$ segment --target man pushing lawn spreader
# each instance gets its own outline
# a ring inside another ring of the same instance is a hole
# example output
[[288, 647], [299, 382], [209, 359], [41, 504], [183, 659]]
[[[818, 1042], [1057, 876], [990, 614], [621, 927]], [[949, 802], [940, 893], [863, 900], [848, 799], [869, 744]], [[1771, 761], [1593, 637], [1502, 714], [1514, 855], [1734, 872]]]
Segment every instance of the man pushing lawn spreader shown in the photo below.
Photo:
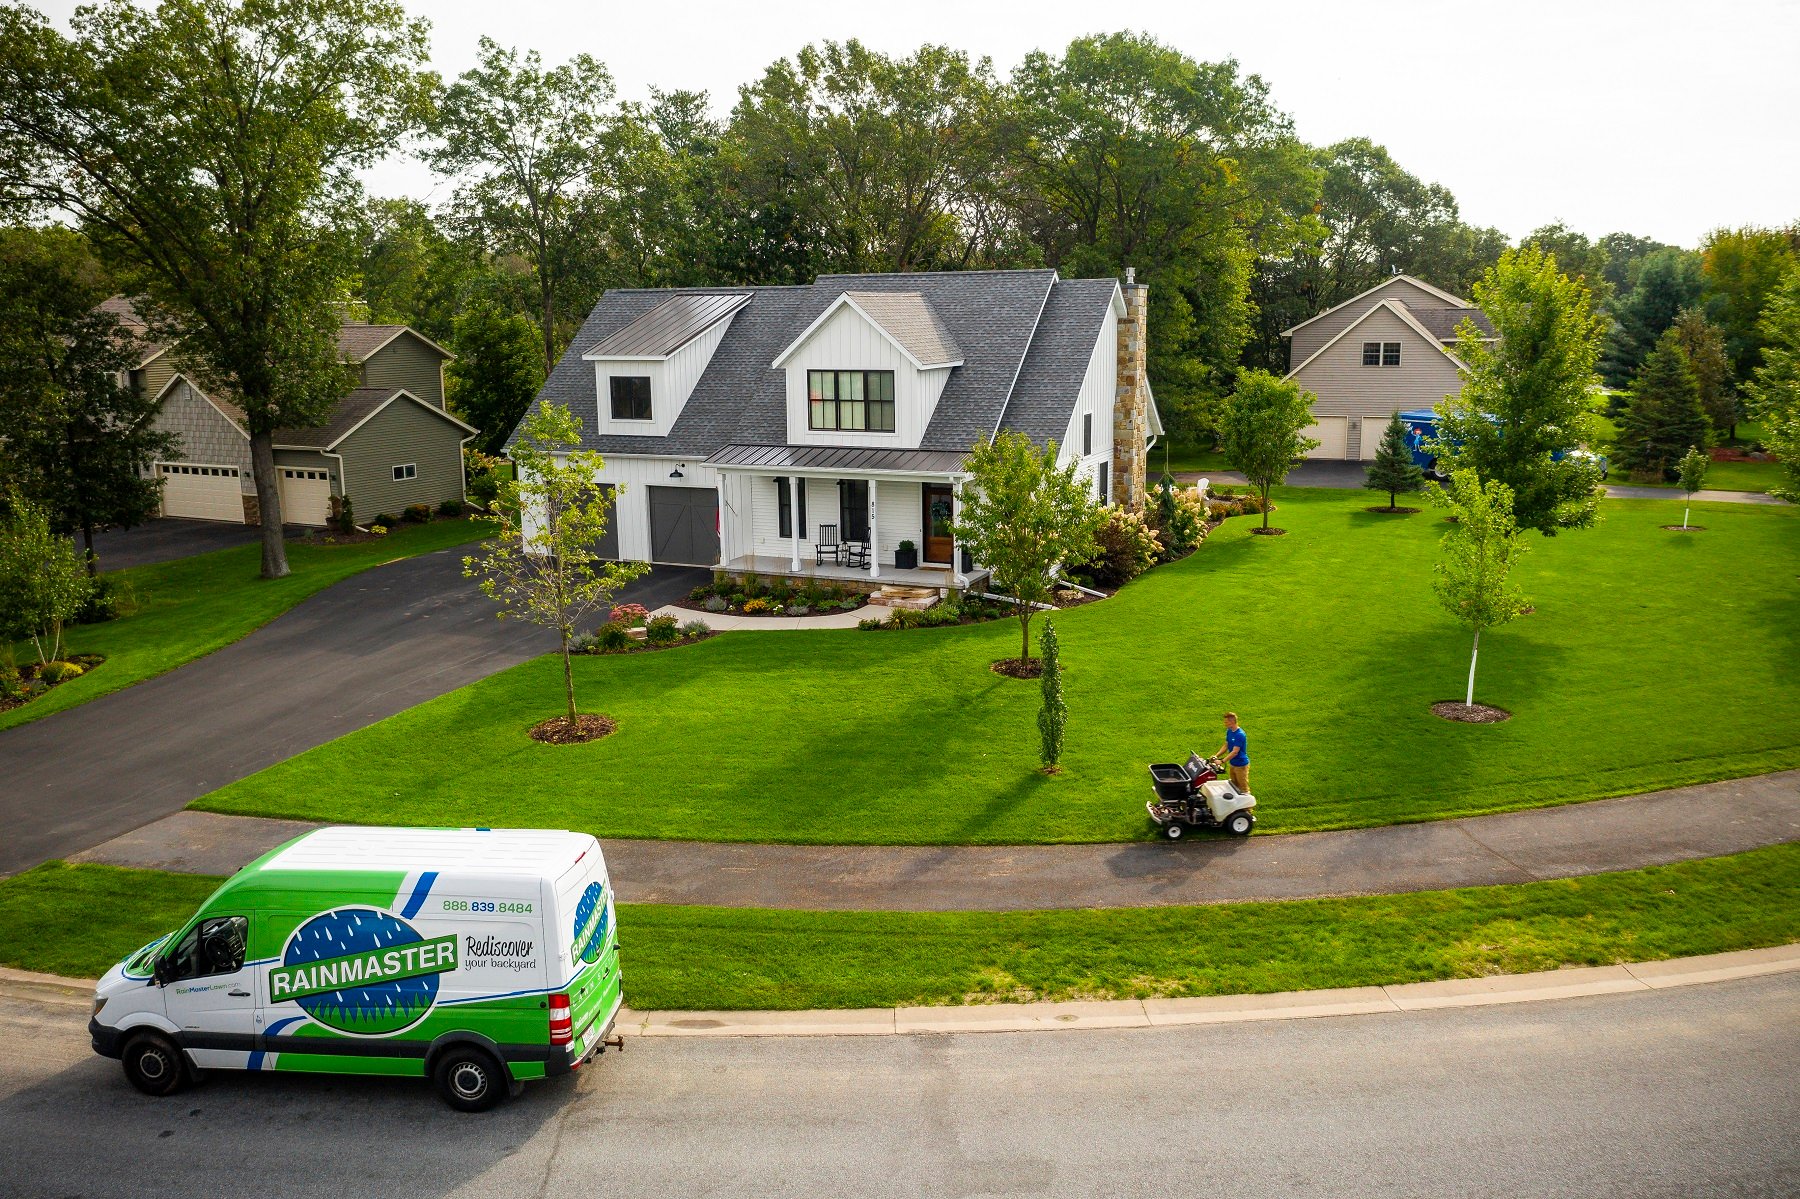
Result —
[[[1157, 797], [1146, 805], [1149, 816], [1161, 828], [1164, 836], [1172, 840], [1181, 838], [1189, 828], [1216, 828], [1237, 836], [1248, 835], [1254, 826], [1256, 798], [1249, 792], [1247, 736], [1234, 712], [1225, 712], [1225, 740], [1212, 757], [1204, 759], [1192, 752], [1187, 762], [1152, 764], [1149, 768]], [[1229, 770], [1230, 782], [1218, 777]]]

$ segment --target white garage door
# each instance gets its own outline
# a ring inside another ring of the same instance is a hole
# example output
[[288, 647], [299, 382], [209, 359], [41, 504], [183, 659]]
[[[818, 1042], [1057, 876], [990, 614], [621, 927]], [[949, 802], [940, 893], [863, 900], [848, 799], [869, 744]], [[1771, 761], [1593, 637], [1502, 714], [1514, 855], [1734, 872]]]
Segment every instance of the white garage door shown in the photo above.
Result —
[[185, 463], [157, 463], [156, 468], [163, 481], [163, 516], [244, 523], [245, 513], [241, 497], [240, 474], [238, 467]]
[[279, 472], [279, 484], [283, 523], [320, 526], [327, 524], [330, 513], [330, 482], [328, 472], [322, 469], [280, 467]]
[[1305, 430], [1305, 435], [1319, 442], [1306, 456], [1310, 459], [1325, 459], [1342, 460], [1346, 457], [1347, 441], [1347, 416], [1319, 416], [1316, 424]]

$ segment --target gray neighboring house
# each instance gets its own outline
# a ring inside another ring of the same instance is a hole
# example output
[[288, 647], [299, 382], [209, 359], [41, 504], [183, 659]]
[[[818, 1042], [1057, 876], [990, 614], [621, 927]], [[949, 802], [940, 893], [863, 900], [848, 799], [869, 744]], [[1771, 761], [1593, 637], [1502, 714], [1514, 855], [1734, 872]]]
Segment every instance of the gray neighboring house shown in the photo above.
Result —
[[[277, 430], [274, 453], [285, 524], [324, 525], [348, 496], [355, 520], [366, 525], [379, 515], [399, 516], [406, 506], [465, 499], [462, 445], [478, 432], [445, 411], [443, 365], [453, 355], [406, 326], [345, 323], [339, 331], [339, 347], [345, 361], [358, 367], [360, 385], [347, 394], [320, 427]], [[102, 305], [137, 333], [144, 355], [130, 374], [129, 384], [161, 400], [155, 426], [180, 437], [180, 452], [152, 466], [163, 482], [162, 516], [255, 524], [259, 520], [244, 413], [227, 398], [209, 395], [176, 369], [168, 350], [143, 338], [143, 324], [128, 300], [116, 297]]]
[[1430, 407], [1462, 389], [1464, 364], [1454, 355], [1458, 325], [1471, 319], [1485, 340], [1493, 340], [1494, 330], [1487, 318], [1469, 302], [1411, 276], [1395, 275], [1378, 285], [1283, 332], [1290, 342], [1288, 377], [1318, 397], [1312, 408], [1316, 422], [1307, 434], [1320, 442], [1309, 458], [1365, 461], [1373, 458], [1386, 425], [1395, 411]]
[[[606, 458], [601, 480], [618, 498], [602, 552], [610, 557], [709, 566], [728, 572], [960, 588], [985, 573], [960, 552], [952, 529], [971, 447], [1012, 429], [1059, 448], [1059, 462], [1076, 463], [1101, 499], [1138, 507], [1144, 500], [1146, 451], [1162, 430], [1143, 364], [1146, 289], [1132, 279], [1062, 279], [1052, 270], [823, 275], [810, 285], [607, 291], [533, 402], [569, 406], [582, 424], [582, 445]], [[866, 563], [837, 561], [828, 548], [834, 538], [866, 549]]]

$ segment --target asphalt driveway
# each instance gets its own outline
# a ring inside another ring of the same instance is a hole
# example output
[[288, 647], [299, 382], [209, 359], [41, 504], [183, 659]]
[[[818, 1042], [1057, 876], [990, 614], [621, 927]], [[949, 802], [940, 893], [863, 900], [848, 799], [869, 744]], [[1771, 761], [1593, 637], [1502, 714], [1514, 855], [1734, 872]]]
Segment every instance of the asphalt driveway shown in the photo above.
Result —
[[[159, 518], [130, 529], [108, 529], [95, 534], [94, 547], [102, 572], [179, 559], [260, 541], [261, 526], [175, 518]], [[299, 526], [285, 526], [284, 532], [287, 537], [301, 536], [306, 530]]]
[[[492, 606], [461, 573], [461, 548], [399, 561], [363, 572], [318, 593], [244, 639], [168, 674], [0, 734], [0, 876], [79, 851], [179, 810], [193, 799], [250, 773], [554, 648], [554, 636], [539, 627], [497, 620]], [[701, 569], [658, 567], [618, 597], [653, 608], [683, 595], [711, 575]]]

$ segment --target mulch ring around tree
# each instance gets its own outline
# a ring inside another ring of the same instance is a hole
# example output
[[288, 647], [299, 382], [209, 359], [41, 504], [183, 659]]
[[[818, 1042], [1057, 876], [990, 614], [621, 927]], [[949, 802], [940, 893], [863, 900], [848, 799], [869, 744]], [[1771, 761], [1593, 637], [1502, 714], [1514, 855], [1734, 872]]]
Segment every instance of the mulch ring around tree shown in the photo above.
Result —
[[1402, 506], [1372, 506], [1365, 509], [1369, 513], [1385, 515], [1406, 515], [1417, 514], [1423, 510], [1419, 508]]
[[1287, 534], [1287, 530], [1277, 527], [1263, 527], [1259, 526], [1250, 530], [1251, 535], [1268, 536], [1272, 537], [1279, 536], [1283, 536]]
[[1673, 532], [1696, 532], [1705, 530], [1705, 526], [1701, 526], [1689, 524], [1685, 526], [1671, 525], [1666, 525], [1660, 526], [1665, 530]]
[[1430, 705], [1433, 714], [1443, 719], [1466, 723], [1482, 724], [1499, 723], [1510, 719], [1512, 714], [1505, 709], [1485, 704], [1466, 704], [1459, 701], [1440, 701]]
[[1008, 658], [993, 662], [990, 667], [993, 673], [1008, 678], [1024, 680], [1035, 680], [1042, 676], [1043, 664], [1040, 659], [1032, 658], [1021, 664], [1017, 658]]
[[529, 734], [533, 740], [549, 744], [579, 744], [597, 740], [613, 733], [618, 726], [611, 717], [595, 714], [580, 714], [572, 725], [566, 717], [560, 716], [543, 721], [532, 727]]

